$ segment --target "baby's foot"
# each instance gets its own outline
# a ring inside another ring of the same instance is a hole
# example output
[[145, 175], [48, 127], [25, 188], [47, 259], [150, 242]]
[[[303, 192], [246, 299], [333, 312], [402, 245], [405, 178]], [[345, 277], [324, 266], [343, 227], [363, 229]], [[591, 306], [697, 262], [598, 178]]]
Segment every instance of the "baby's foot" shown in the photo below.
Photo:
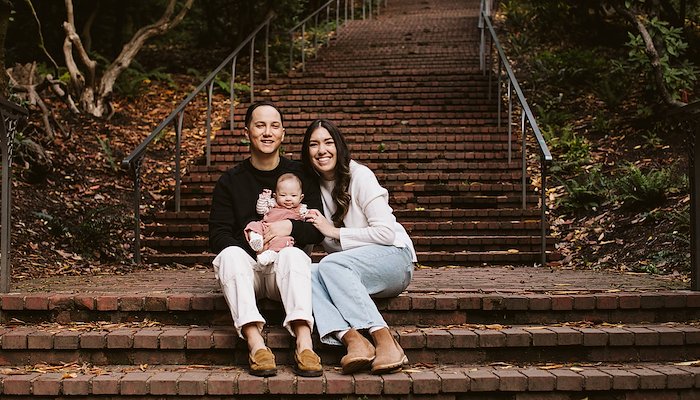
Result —
[[263, 247], [263, 236], [258, 233], [250, 231], [248, 237], [249, 235], [249, 244], [252, 250], [256, 252], [262, 251]]
[[276, 261], [278, 257], [278, 253], [274, 251], [270, 250], [266, 250], [258, 255], [257, 258], [258, 263], [262, 265], [268, 265], [272, 264]]

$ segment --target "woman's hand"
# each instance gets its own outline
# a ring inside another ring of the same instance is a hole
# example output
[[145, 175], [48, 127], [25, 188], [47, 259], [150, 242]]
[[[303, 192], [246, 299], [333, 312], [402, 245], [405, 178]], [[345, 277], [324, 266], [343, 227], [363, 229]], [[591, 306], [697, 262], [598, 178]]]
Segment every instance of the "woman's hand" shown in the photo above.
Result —
[[312, 209], [307, 211], [306, 217], [306, 221], [311, 223], [326, 237], [334, 239], [340, 239], [340, 229], [334, 226], [320, 211], [315, 209]]
[[292, 224], [290, 220], [280, 220], [282, 221], [271, 222], [263, 224], [264, 228], [263, 231], [264, 243], [266, 244], [276, 237], [286, 236], [290, 236], [293, 228]]

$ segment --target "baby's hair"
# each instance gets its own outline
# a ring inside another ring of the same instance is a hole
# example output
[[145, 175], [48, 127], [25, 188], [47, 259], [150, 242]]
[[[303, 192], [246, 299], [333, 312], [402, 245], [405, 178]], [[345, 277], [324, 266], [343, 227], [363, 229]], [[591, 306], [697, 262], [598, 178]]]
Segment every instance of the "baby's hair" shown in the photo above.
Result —
[[283, 173], [277, 180], [276, 186], [277, 185], [278, 185], [282, 182], [290, 180], [295, 180], [297, 184], [298, 184], [300, 188], [304, 188], [301, 180], [296, 174], [292, 173]]

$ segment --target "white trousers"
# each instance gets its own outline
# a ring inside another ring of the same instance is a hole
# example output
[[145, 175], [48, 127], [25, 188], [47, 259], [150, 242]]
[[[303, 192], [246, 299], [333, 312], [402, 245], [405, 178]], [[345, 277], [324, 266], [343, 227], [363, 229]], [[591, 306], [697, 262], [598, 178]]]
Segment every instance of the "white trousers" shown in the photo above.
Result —
[[311, 275], [310, 273], [311, 259], [303, 250], [295, 247], [288, 247], [280, 250], [278, 260], [272, 264], [263, 267], [243, 249], [236, 246], [229, 246], [220, 252], [213, 261], [214, 271], [230, 310], [235, 327], [242, 338], [241, 329], [244, 325], [255, 323], [261, 331], [266, 321], [258, 310], [256, 299], [265, 298], [282, 302], [286, 315], [283, 325], [294, 337], [290, 324], [291, 321], [300, 320], [306, 321], [313, 330]]

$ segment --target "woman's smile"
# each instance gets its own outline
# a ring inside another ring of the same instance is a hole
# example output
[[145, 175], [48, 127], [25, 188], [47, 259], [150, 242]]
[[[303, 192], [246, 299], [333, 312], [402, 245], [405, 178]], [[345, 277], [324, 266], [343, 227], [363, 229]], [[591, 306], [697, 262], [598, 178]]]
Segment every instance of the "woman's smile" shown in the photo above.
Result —
[[334, 180], [336, 163], [336, 154], [337, 150], [333, 138], [326, 128], [320, 126], [310, 135], [309, 146], [309, 151], [314, 169], [319, 173], [324, 180]]

